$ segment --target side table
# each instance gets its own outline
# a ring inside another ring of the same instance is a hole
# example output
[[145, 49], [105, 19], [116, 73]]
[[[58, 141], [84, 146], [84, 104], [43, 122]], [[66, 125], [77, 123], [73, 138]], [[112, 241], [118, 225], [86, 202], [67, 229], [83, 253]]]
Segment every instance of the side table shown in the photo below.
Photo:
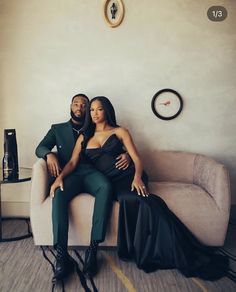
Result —
[[[29, 218], [30, 217], [6, 217], [2, 218], [1, 209], [1, 188], [2, 184], [12, 184], [25, 182], [31, 180], [31, 177], [32, 169], [28, 168], [20, 167], [19, 170], [19, 175], [17, 179], [11, 180], [3, 180], [3, 172], [1, 167], [0, 170], [0, 242], [6, 242], [19, 240], [27, 238], [32, 237], [32, 232], [30, 231]], [[14, 237], [7, 238], [3, 238], [2, 229], [2, 221], [5, 220], [22, 220], [26, 221], [28, 229], [27, 233], [23, 235]]]

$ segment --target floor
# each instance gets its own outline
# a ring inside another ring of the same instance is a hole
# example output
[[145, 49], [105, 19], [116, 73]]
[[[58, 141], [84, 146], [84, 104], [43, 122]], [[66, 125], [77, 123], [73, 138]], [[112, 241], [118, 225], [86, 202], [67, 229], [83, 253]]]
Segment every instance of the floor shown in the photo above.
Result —
[[[100, 269], [98, 275], [94, 278], [93, 282], [87, 281], [87, 284], [91, 291], [118, 292], [135, 292], [133, 291], [142, 292], [185, 292], [190, 291], [197, 292], [201, 291], [218, 292], [230, 292], [236, 291], [236, 283], [226, 277], [214, 282], [204, 281], [197, 278], [185, 278], [176, 270], [162, 270], [149, 274], [137, 269], [134, 263], [121, 262], [118, 258], [115, 250], [100, 250], [98, 256]], [[34, 246], [33, 239], [31, 238], [19, 241], [4, 243], [0, 243], [0, 292], [43, 292], [52, 291], [52, 286], [51, 279], [53, 274], [50, 264], [46, 261], [42, 255], [42, 250], [38, 247]], [[228, 252], [234, 254], [236, 259], [236, 225], [229, 225], [226, 242], [224, 248]], [[24, 222], [16, 221], [5, 221], [3, 229], [5, 236], [10, 236], [25, 228]], [[76, 271], [66, 282], [64, 286], [66, 292], [84, 291]], [[82, 268], [81, 262], [74, 251], [70, 250], [71, 255], [76, 259], [79, 264], [80, 268]], [[52, 254], [48, 249], [46, 253], [52, 262], [54, 259]], [[53, 291], [63, 291], [61, 285], [56, 285]], [[235, 261], [231, 260], [231, 266], [236, 272], [236, 265]], [[84, 257], [84, 250], [77, 251], [83, 260]]]

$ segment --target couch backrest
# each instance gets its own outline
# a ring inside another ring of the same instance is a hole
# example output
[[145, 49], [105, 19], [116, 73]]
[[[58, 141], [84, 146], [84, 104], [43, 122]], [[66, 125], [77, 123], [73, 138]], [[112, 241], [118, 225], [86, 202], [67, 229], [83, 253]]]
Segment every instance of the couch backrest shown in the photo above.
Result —
[[193, 183], [193, 176], [194, 162], [197, 154], [192, 153], [176, 151], [162, 151], [156, 150], [154, 151], [149, 151], [141, 153], [142, 160], [143, 162], [144, 168], [147, 172], [149, 176], [150, 181], [168, 181], [189, 183]]

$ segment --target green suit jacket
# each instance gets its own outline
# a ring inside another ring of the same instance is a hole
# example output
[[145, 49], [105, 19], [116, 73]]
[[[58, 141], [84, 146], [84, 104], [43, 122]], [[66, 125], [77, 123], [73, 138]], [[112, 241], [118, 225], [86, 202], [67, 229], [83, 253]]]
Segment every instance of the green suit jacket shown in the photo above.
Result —
[[68, 122], [57, 124], [52, 125], [51, 128], [43, 139], [39, 144], [36, 149], [35, 153], [37, 157], [41, 158], [45, 158], [47, 154], [51, 152], [55, 145], [57, 149], [58, 160], [62, 168], [70, 159], [75, 145], [75, 141], [72, 126], [69, 120]]

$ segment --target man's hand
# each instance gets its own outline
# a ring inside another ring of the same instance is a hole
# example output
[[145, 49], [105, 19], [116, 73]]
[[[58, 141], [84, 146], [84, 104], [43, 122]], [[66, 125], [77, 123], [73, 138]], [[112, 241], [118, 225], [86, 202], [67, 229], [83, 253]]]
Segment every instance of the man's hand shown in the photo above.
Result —
[[46, 155], [47, 160], [46, 160], [47, 162], [47, 166], [49, 171], [51, 175], [51, 176], [56, 177], [60, 174], [61, 169], [56, 155], [52, 153], [50, 153]]
[[125, 153], [120, 155], [115, 159], [118, 160], [115, 165], [116, 167], [116, 168], [125, 170], [126, 169], [128, 168], [131, 160], [129, 155], [127, 154], [129, 153]]

